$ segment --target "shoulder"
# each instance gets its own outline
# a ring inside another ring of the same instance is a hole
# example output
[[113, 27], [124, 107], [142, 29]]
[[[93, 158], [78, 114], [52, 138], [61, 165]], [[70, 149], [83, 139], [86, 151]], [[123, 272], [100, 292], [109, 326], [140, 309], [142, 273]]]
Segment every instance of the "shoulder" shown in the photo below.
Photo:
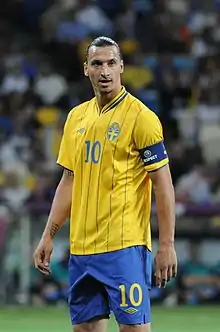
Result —
[[160, 123], [160, 121], [157, 115], [137, 98], [130, 94], [128, 94], [128, 103], [130, 103], [132, 108], [132, 111], [136, 113], [136, 118], [138, 122], [145, 123], [149, 123], [149, 125], [153, 124]]
[[76, 106], [70, 110], [67, 116], [67, 122], [70, 123], [73, 121], [76, 121], [77, 118], [80, 118], [80, 120], [90, 106], [92, 106], [94, 102], [94, 98], [90, 100], [82, 103]]

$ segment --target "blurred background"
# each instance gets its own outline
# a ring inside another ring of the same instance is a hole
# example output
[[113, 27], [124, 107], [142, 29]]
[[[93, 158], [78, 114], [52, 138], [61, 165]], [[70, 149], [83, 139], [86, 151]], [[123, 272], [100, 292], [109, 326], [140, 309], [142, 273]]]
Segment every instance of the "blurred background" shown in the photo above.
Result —
[[[68, 223], [56, 238], [51, 278], [44, 278], [32, 267], [32, 254], [43, 230], [54, 193], [62, 172], [55, 162], [65, 119], [71, 108], [93, 96], [89, 81], [83, 75], [83, 64], [86, 48], [93, 38], [103, 34], [113, 38], [120, 44], [126, 68], [123, 78], [123, 83], [129, 91], [141, 100], [159, 116], [162, 121], [176, 194], [177, 234], [176, 246], [179, 259], [179, 274], [177, 279], [171, 282], [165, 290], [151, 289], [152, 303], [174, 308], [178, 305], [220, 305], [220, 92], [220, 0], [21, 0], [6, 0], [0, 9], [0, 303], [4, 305], [61, 306], [66, 304], [68, 245]], [[152, 229], [154, 240], [157, 235], [157, 224], [153, 205]], [[157, 247], [155, 239], [154, 252]]]

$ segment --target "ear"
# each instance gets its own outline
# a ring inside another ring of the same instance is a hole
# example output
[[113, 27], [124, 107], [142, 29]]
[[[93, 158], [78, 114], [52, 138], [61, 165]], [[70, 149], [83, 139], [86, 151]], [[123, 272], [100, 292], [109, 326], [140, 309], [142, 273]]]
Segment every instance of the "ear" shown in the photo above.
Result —
[[121, 61], [121, 65], [120, 63], [121, 69], [120, 73], [122, 74], [124, 71], [124, 63], [122, 59]]
[[84, 74], [87, 78], [89, 76], [88, 73], [88, 63], [86, 62], [84, 62]]

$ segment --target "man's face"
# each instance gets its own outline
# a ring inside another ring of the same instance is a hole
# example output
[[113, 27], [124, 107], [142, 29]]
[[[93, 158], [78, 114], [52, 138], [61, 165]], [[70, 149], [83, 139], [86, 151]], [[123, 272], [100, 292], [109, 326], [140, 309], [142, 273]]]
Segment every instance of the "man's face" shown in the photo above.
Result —
[[110, 46], [100, 47], [92, 46], [89, 51], [87, 62], [84, 65], [84, 72], [86, 76], [88, 76], [92, 84], [93, 88], [97, 91], [101, 93], [110, 93], [116, 89], [121, 85], [121, 75], [123, 72], [123, 62], [120, 57], [120, 55], [117, 46]]

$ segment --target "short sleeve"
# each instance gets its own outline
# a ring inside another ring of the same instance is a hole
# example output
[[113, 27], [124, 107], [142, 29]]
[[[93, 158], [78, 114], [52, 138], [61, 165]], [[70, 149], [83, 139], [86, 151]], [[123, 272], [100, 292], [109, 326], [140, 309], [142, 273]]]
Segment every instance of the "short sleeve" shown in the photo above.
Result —
[[66, 121], [64, 127], [63, 135], [61, 141], [59, 152], [57, 160], [57, 164], [58, 164], [67, 169], [73, 171], [73, 167], [70, 155], [70, 149], [68, 148], [69, 144], [70, 126], [70, 119], [72, 115], [72, 111], [71, 111], [68, 116]]
[[167, 152], [164, 145], [164, 142], [162, 126], [156, 114], [151, 111], [147, 108], [141, 109], [136, 121], [134, 129], [134, 137], [135, 147], [139, 150], [140, 156], [143, 161], [145, 168], [148, 172], [154, 171], [164, 166], [169, 163]]

